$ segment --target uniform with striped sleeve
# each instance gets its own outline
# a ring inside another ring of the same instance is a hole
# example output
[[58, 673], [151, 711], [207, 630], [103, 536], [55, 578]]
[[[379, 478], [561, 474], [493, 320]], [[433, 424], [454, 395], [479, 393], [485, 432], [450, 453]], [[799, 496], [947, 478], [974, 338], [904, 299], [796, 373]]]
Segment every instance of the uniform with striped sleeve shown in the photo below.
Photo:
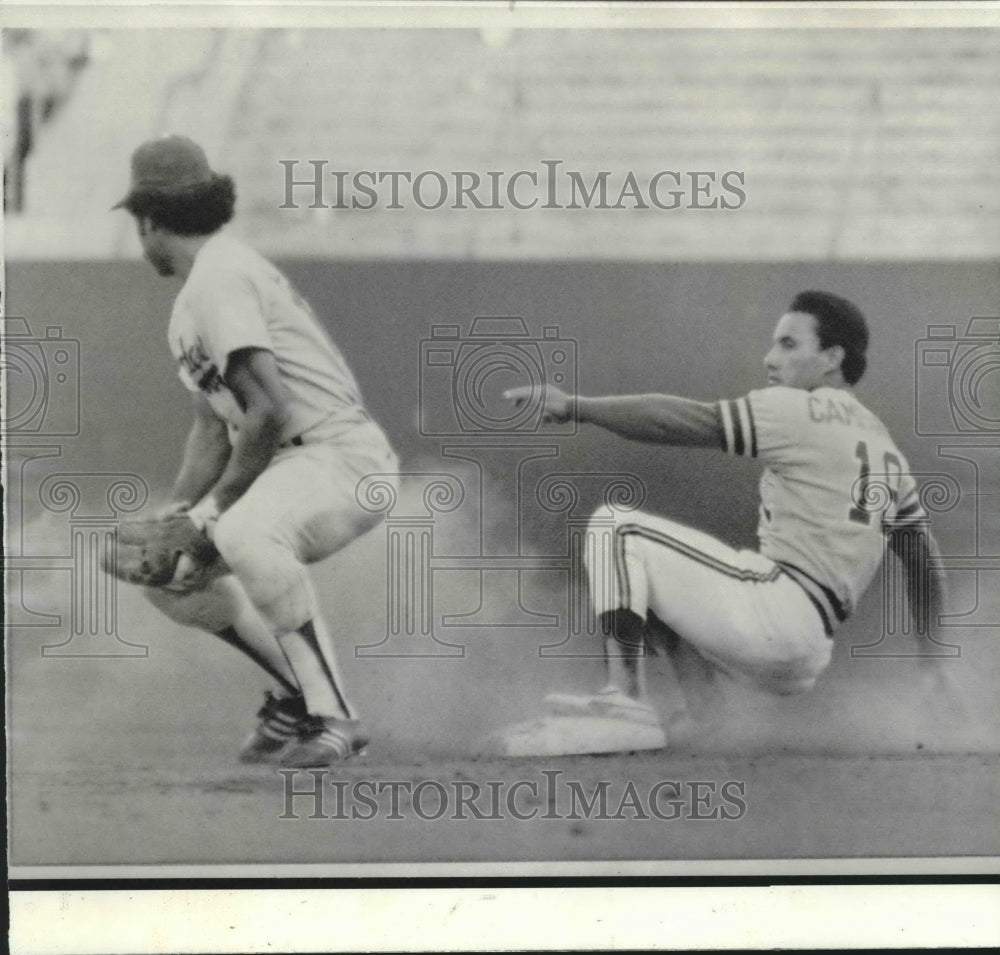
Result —
[[766, 466], [760, 482], [759, 551], [789, 571], [816, 596], [824, 614], [832, 613], [831, 626], [846, 619], [877, 572], [883, 552], [882, 522], [897, 524], [922, 517], [917, 490], [906, 461], [882, 423], [848, 390], [823, 386], [812, 391], [776, 386], [751, 392], [744, 398], [719, 403], [727, 453], [759, 458]]
[[704, 533], [651, 514], [598, 511], [591, 526], [597, 542], [587, 563], [596, 613], [627, 607], [643, 618], [653, 612], [712, 662], [738, 677], [743, 676], [781, 693], [808, 689], [829, 662], [832, 633], [850, 614], [877, 571], [884, 552], [883, 522], [896, 526], [925, 517], [906, 461], [881, 422], [847, 389], [824, 387], [809, 390], [774, 385], [716, 405], [718, 445], [729, 454], [758, 458], [766, 466], [760, 482], [759, 551], [737, 550]]

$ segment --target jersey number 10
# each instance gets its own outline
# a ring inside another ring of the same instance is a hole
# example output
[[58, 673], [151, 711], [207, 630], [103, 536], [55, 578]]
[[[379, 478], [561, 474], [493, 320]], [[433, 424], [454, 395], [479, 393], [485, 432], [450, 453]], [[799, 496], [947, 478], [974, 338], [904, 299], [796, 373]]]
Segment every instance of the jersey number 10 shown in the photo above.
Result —
[[[866, 442], [862, 440], [857, 443], [855, 455], [860, 462], [860, 473], [851, 491], [857, 489], [857, 494], [852, 493], [852, 500], [858, 503], [853, 503], [848, 515], [850, 520], [865, 525], [870, 525], [873, 511], [868, 507], [881, 496], [877, 491], [874, 497], [870, 497], [871, 473], [869, 451]], [[879, 490], [887, 492], [892, 502], [897, 499], [902, 473], [902, 468], [899, 458], [891, 452], [886, 451], [883, 456], [884, 474], [885, 482]]]

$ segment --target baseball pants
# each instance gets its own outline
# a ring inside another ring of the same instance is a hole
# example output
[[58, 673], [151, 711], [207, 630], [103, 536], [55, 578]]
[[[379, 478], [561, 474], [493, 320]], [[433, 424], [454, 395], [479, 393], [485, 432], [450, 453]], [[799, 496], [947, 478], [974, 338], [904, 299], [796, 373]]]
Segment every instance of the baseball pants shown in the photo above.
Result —
[[[359, 481], [368, 474], [380, 473], [391, 479], [398, 469], [398, 462], [380, 428], [371, 422], [356, 426], [335, 441], [325, 440], [280, 449], [265, 470], [237, 502], [219, 517], [214, 538], [224, 564], [240, 584], [252, 604], [275, 635], [296, 630], [319, 614], [315, 594], [305, 565], [325, 559], [374, 526], [381, 518], [363, 509], [354, 496]], [[239, 602], [232, 599], [231, 586], [224, 575], [201, 591], [183, 594], [151, 588], [149, 595], [158, 608], [176, 622], [217, 632], [232, 623]]]
[[773, 561], [752, 550], [737, 550], [709, 535], [663, 518], [641, 512], [624, 512], [602, 507], [591, 517], [584, 560], [595, 614], [627, 607], [644, 620], [650, 610], [706, 659], [738, 680], [752, 683], [776, 693], [788, 694], [809, 690], [831, 659], [832, 645], [819, 614], [802, 587]]

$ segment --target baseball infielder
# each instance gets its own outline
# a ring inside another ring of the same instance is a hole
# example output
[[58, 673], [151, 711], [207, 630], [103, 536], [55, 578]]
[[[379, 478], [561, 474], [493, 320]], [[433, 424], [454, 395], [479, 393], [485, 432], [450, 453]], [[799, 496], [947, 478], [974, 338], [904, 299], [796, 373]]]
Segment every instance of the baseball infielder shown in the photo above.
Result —
[[[778, 694], [808, 691], [830, 661], [834, 632], [850, 615], [881, 564], [884, 532], [907, 571], [908, 601], [922, 632], [936, 624], [946, 584], [941, 569], [929, 559], [937, 550], [931, 533], [912, 529], [925, 515], [905, 458], [877, 417], [865, 408], [851, 390], [865, 370], [868, 333], [864, 315], [850, 302], [824, 291], [800, 293], [777, 323], [772, 346], [764, 360], [768, 386], [735, 400], [705, 403], [662, 394], [588, 398], [545, 387], [543, 414], [556, 422], [576, 418], [638, 441], [714, 449], [761, 460], [765, 467], [760, 483], [759, 551], [736, 550], [708, 535], [652, 514], [598, 510], [588, 530], [595, 545], [586, 549], [591, 598], [604, 632], [609, 684], [594, 696], [552, 695], [547, 700], [555, 713], [613, 717], [633, 722], [637, 730], [625, 749], [660, 748], [667, 742], [658, 717], [646, 698], [643, 667], [649, 615], [653, 615], [715, 667]], [[522, 387], [506, 393], [512, 401], [540, 400], [537, 391]]]
[[253, 762], [275, 758], [292, 767], [323, 765], [361, 751], [367, 743], [338, 673], [333, 646], [305, 565], [326, 558], [369, 529], [374, 519], [355, 502], [355, 487], [365, 474], [397, 471], [397, 460], [382, 430], [366, 413], [357, 384], [344, 359], [284, 275], [261, 256], [219, 230], [233, 215], [233, 180], [213, 173], [201, 148], [189, 139], [173, 136], [145, 143], [133, 153], [131, 189], [119, 205], [133, 214], [144, 253], [159, 274], [184, 279], [169, 320], [168, 339], [182, 381], [194, 399], [194, 416], [168, 510], [184, 513], [211, 538], [221, 558], [204, 567], [184, 558], [168, 588], [148, 588], [148, 597], [170, 619], [217, 634], [262, 667], [277, 683], [259, 714], [259, 724], [240, 752], [242, 760]]

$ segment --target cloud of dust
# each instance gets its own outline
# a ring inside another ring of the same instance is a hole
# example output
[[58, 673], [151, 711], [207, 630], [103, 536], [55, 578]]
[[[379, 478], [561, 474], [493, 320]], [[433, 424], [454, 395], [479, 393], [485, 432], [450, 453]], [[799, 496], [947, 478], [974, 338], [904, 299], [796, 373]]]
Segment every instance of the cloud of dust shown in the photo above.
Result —
[[[459, 755], [479, 752], [487, 735], [508, 724], [544, 715], [544, 695], [554, 690], [584, 692], [599, 688], [605, 678], [597, 638], [577, 637], [558, 647], [565, 634], [566, 580], [552, 573], [525, 573], [519, 598], [513, 574], [446, 569], [432, 573], [432, 635], [386, 637], [386, 526], [380, 526], [323, 567], [325, 602], [342, 638], [341, 652], [353, 692], [378, 736], [403, 749]], [[851, 657], [851, 647], [870, 642], [880, 628], [878, 601], [869, 599], [837, 635], [834, 661], [811, 692], [793, 697], [778, 697], [719, 677], [708, 690], [686, 671], [679, 682], [666, 656], [649, 657], [650, 689], [677, 746], [705, 752], [792, 751], [827, 753], [992, 751], [1000, 744], [1000, 726], [992, 688], [1000, 669], [1000, 649], [981, 631], [965, 631], [960, 659], [943, 661], [939, 672], [912, 659]], [[481, 517], [474, 499], [434, 521], [433, 556], [476, 555], [491, 526], [512, 525], [518, 518], [514, 501], [492, 495], [490, 512]], [[535, 612], [562, 613], [560, 625], [527, 626], [517, 603]], [[406, 481], [400, 497], [401, 513], [419, 511], [420, 481]], [[363, 601], [350, 581], [365, 580]], [[445, 471], [437, 459], [426, 462], [428, 471]], [[537, 555], [539, 551], [522, 543], [521, 555]], [[444, 622], [441, 618], [464, 613], [473, 616]], [[358, 651], [353, 648], [381, 641], [383, 645]], [[678, 718], [685, 711], [697, 719]]]
[[[600, 687], [604, 674], [598, 644], [581, 637], [544, 655], [539, 650], [558, 643], [566, 631], [538, 617], [535, 627], [517, 607], [515, 575], [462, 570], [435, 570], [430, 586], [432, 633], [393, 634], [388, 626], [389, 524], [381, 524], [312, 571], [333, 634], [345, 683], [373, 738], [372, 753], [414, 759], [426, 755], [466, 756], [480, 752], [486, 736], [505, 725], [542, 715], [544, 694], [553, 690], [586, 691]], [[250, 728], [268, 678], [240, 655], [207, 634], [176, 626], [154, 610], [136, 588], [119, 584], [114, 598], [115, 632], [122, 641], [148, 647], [147, 657], [122, 655], [107, 635], [87, 647], [84, 636], [74, 637], [62, 655], [45, 656], [42, 649], [66, 641], [72, 617], [72, 574], [65, 567], [8, 575], [8, 684], [13, 748], [30, 739], [34, 760], [88, 759], [103, 749], [130, 747], [149, 753], [146, 742], [201, 734], [205, 745], [229, 754]], [[707, 694], [686, 676], [680, 685], [666, 656], [649, 658], [650, 690], [666, 721], [677, 714], [686, 695], [696, 722], [678, 722], [671, 731], [673, 745], [686, 750], [735, 753], [789, 751], [825, 753], [996, 751], [1000, 734], [995, 688], [1000, 671], [996, 629], [960, 630], [961, 657], [941, 664], [947, 686], [916, 660], [851, 657], [850, 646], [868, 643], [879, 628], [877, 601], [868, 600], [837, 636], [834, 661], [812, 692], [781, 698], [718, 679]], [[484, 530], [477, 507], [462, 505], [434, 524], [434, 557], [478, 555]], [[520, 596], [520, 605], [533, 613], [565, 613], [565, 579], [540, 572]], [[58, 514], [28, 521], [24, 535], [36, 553], [65, 551], [65, 526]], [[408, 478], [400, 491], [397, 514], [419, 514], [424, 485]], [[513, 501], [505, 501], [484, 517], [498, 527], [517, 518]], [[994, 617], [1000, 614], [1000, 596], [983, 594]], [[445, 621], [443, 615], [473, 615]]]

